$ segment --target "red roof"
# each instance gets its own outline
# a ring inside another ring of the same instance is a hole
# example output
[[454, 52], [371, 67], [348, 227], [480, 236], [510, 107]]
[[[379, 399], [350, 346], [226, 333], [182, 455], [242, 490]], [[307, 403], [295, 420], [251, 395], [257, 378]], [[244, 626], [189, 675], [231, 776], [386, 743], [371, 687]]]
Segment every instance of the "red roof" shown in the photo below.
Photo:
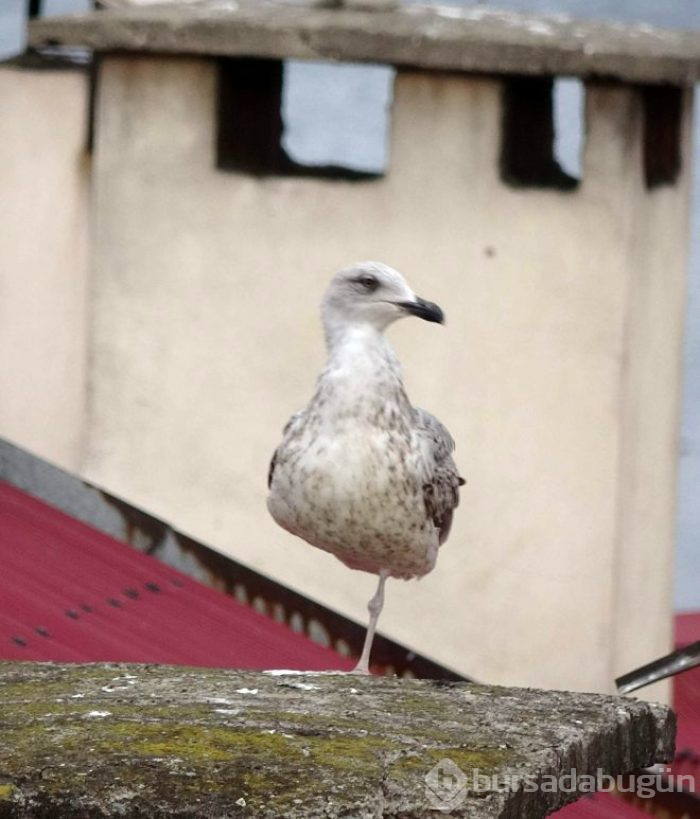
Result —
[[79, 662], [94, 661], [147, 662], [260, 669], [281, 668], [314, 670], [351, 668], [353, 662], [251, 608], [102, 533], [0, 480], [0, 659]]
[[685, 612], [687, 613], [678, 614], [675, 619], [675, 643], [678, 648], [683, 647], [699, 640], [700, 638], [700, 612]]
[[[700, 800], [700, 666], [674, 677], [673, 706], [678, 718], [678, 725], [676, 743], [676, 757], [671, 767], [671, 773], [676, 777], [681, 775], [692, 776], [695, 782], [694, 791]], [[680, 648], [700, 639], [700, 612], [677, 615], [676, 621], [676, 646]]]
[[573, 804], [554, 812], [551, 816], [561, 819], [641, 819], [649, 814], [642, 813], [639, 809], [608, 793], [598, 793], [593, 795], [583, 797]]

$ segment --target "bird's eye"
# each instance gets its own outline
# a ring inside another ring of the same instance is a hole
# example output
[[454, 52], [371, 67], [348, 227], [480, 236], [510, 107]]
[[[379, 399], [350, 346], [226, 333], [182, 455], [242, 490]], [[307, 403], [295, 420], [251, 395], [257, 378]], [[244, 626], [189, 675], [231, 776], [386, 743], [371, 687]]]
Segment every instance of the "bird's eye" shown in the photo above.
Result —
[[365, 274], [358, 277], [355, 281], [367, 292], [372, 292], [376, 290], [379, 286], [379, 282], [376, 277], [371, 275]]

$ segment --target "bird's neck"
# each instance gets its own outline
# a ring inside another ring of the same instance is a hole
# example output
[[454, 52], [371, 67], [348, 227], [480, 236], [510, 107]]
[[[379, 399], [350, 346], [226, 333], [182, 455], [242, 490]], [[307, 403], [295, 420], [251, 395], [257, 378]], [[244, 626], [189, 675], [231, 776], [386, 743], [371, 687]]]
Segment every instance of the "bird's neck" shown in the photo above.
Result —
[[327, 333], [328, 358], [326, 366], [320, 379], [314, 403], [323, 403], [326, 412], [331, 412], [335, 406], [335, 414], [345, 415], [349, 412], [361, 415], [372, 415], [388, 402], [402, 406], [410, 406], [402, 385], [400, 364], [391, 346], [381, 331], [369, 325], [352, 324], [339, 327], [331, 334]]
[[326, 371], [340, 378], [346, 375], [357, 380], [370, 380], [387, 377], [400, 379], [400, 364], [390, 344], [382, 332], [368, 323], [343, 325], [326, 332], [328, 355]]

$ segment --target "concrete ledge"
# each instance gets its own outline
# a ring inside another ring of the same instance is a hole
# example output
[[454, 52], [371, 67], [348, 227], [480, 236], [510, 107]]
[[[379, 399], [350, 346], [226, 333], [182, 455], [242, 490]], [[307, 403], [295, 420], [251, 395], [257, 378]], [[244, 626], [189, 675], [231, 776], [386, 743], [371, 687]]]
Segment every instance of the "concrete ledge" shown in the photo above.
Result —
[[[137, 817], [193, 816], [230, 817], [433, 817], [436, 811], [426, 796], [425, 776], [441, 759], [451, 759], [467, 776], [465, 801], [450, 814], [455, 817], [541, 817], [578, 795], [524, 790], [524, 778], [595, 773], [598, 768], [613, 775], [672, 758], [675, 718], [665, 707], [609, 696], [489, 687], [463, 683], [269, 672], [251, 672], [108, 664], [86, 666], [0, 662], [0, 817]], [[475, 770], [482, 776], [516, 785], [514, 790], [473, 789]]]
[[50, 45], [86, 46], [101, 51], [113, 50], [328, 60], [366, 61], [441, 70], [495, 73], [594, 75], [634, 82], [661, 82], [683, 85], [691, 84], [700, 77], [700, 32], [659, 30], [646, 25], [607, 24], [575, 21], [565, 16], [539, 17], [512, 12], [442, 6], [406, 5], [395, 10], [381, 11], [273, 3], [262, 0], [223, 1], [190, 5], [162, 5], [120, 9], [39, 20], [30, 24], [29, 45], [35, 47]]

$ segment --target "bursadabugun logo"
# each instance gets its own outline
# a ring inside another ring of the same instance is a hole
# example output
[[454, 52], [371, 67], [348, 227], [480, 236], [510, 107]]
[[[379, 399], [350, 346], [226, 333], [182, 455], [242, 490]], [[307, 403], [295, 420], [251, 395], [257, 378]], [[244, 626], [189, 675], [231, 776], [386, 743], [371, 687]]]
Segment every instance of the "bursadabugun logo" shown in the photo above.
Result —
[[462, 804], [469, 793], [500, 792], [508, 791], [591, 794], [597, 792], [612, 792], [633, 794], [642, 799], [651, 798], [657, 794], [681, 790], [693, 793], [695, 789], [695, 781], [692, 776], [684, 775], [675, 776], [670, 773], [671, 769], [661, 766], [627, 775], [612, 776], [599, 769], [593, 774], [580, 774], [575, 768], [558, 776], [543, 774], [539, 776], [510, 776], [504, 772], [491, 776], [483, 774], [477, 767], [464, 773], [450, 758], [444, 758], [425, 775], [425, 795], [435, 808], [446, 814], [450, 813]]
[[460, 806], [467, 796], [467, 789], [468, 777], [450, 758], [441, 759], [425, 776], [426, 787], [425, 792], [428, 799], [436, 809], [444, 813], [448, 813]]

